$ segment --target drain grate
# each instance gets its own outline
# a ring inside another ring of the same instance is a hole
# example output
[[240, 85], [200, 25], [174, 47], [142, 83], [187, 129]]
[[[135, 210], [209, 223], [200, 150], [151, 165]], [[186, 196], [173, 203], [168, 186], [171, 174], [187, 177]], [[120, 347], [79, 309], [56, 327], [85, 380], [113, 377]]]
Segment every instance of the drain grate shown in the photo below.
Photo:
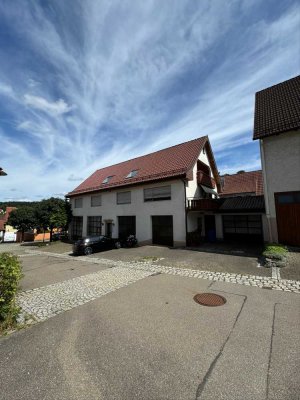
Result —
[[199, 293], [201, 294], [196, 294], [193, 299], [194, 299], [194, 301], [201, 305], [214, 307], [223, 305], [226, 303], [226, 299], [223, 296], [217, 295], [213, 293]]

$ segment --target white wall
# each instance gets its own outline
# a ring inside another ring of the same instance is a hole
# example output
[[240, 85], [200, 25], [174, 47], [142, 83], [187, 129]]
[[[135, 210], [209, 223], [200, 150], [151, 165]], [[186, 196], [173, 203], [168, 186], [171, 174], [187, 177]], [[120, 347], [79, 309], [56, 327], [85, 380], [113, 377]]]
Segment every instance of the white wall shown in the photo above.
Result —
[[274, 193], [278, 192], [293, 191], [300, 191], [300, 130], [297, 131], [293, 131], [275, 136], [266, 137], [260, 141], [262, 164], [264, 179], [264, 185], [266, 209], [266, 214], [269, 221], [270, 237], [270, 241], [278, 241], [275, 204]]
[[[198, 198], [200, 197], [200, 193], [199, 186], [197, 182], [197, 162], [196, 162], [193, 168], [193, 180], [188, 182], [186, 188], [187, 198]], [[206, 149], [204, 153], [203, 154], [203, 149], [197, 159], [201, 161], [210, 167], [210, 164], [208, 159]], [[212, 172], [211, 175], [212, 177]]]
[[[75, 200], [75, 196], [70, 200], [74, 216], [83, 216], [83, 236], [87, 236], [87, 216], [102, 216], [102, 223], [106, 220], [113, 220], [114, 225], [112, 235], [114, 237], [118, 237], [118, 216], [136, 216], [136, 235], [140, 243], [146, 241], [152, 242], [152, 225], [151, 216], [156, 215], [173, 215], [173, 224], [174, 244], [185, 244], [185, 206], [184, 185], [181, 180], [166, 181], [168, 182], [146, 184], [130, 188], [116, 189], [101, 192], [102, 198], [102, 205], [97, 207], [91, 207], [91, 194], [77, 196], [77, 198], [82, 197], [83, 201], [83, 208], [74, 208]], [[150, 202], [144, 202], [144, 198], [143, 189], [154, 187], [165, 186], [171, 184], [171, 200], [167, 200]], [[116, 201], [116, 193], [120, 191], [131, 191], [131, 204], [118, 205]], [[105, 226], [102, 226], [102, 233], [104, 234]], [[101, 193], [92, 193], [93, 195]]]

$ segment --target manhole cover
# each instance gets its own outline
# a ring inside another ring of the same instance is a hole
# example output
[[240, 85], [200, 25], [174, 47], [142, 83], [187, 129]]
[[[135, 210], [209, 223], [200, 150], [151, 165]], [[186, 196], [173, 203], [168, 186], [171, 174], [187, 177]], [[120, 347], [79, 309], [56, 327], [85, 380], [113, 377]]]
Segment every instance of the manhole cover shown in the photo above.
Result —
[[199, 293], [201, 294], [196, 294], [194, 297], [194, 301], [201, 305], [214, 307], [215, 306], [220, 306], [225, 304], [226, 303], [226, 299], [223, 297], [219, 295], [217, 295], [213, 293]]

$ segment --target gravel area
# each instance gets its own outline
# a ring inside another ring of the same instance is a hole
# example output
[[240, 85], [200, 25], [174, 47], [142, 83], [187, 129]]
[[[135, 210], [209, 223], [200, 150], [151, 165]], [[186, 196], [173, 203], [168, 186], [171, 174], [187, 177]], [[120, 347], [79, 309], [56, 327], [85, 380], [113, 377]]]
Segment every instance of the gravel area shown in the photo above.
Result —
[[286, 267], [280, 268], [280, 272], [282, 280], [283, 279], [288, 279], [299, 280], [300, 282], [300, 251], [295, 251], [291, 250], [288, 254], [287, 261], [288, 261], [288, 265]]

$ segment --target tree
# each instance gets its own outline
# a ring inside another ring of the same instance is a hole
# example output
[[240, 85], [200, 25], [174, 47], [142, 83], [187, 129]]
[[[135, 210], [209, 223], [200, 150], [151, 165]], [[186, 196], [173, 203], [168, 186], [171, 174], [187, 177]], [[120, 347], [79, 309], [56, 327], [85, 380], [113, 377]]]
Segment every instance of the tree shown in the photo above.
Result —
[[52, 234], [54, 228], [58, 228], [67, 229], [72, 217], [71, 208], [70, 204], [66, 201], [59, 198], [53, 197], [49, 199], [43, 200], [37, 205], [36, 210], [36, 220], [39, 227], [43, 228], [43, 230], [48, 229], [50, 230], [50, 241], [52, 241]]
[[21, 239], [23, 242], [24, 236], [24, 232], [28, 230], [35, 229], [36, 225], [35, 213], [33, 208], [29, 206], [22, 206], [17, 209], [12, 211], [10, 214], [8, 219], [7, 224], [12, 226], [17, 230], [22, 232], [22, 236]]

